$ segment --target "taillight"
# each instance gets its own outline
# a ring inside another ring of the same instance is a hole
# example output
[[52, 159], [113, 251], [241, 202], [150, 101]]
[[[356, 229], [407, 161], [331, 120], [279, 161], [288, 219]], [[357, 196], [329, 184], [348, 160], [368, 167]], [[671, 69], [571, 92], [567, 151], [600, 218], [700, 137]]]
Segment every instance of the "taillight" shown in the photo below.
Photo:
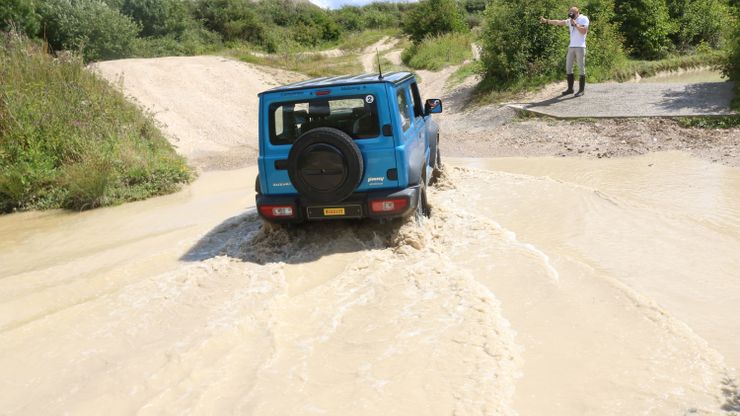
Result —
[[390, 213], [397, 212], [403, 210], [407, 207], [409, 202], [408, 199], [403, 198], [401, 199], [390, 199], [374, 200], [370, 202], [370, 208], [371, 212], [376, 213]]
[[295, 207], [291, 205], [264, 205], [259, 207], [259, 210], [262, 215], [268, 218], [290, 218], [295, 216]]

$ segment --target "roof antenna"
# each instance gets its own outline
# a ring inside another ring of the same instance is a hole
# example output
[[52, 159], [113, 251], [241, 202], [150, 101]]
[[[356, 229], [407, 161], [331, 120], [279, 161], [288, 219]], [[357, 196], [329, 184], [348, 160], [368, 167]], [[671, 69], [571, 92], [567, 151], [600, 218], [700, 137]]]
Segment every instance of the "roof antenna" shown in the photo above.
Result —
[[382, 71], [380, 58], [378, 49], [376, 49], [377, 60], [378, 64], [378, 74], [379, 72], [378, 78], [379, 80], [383, 80], [383, 76]]

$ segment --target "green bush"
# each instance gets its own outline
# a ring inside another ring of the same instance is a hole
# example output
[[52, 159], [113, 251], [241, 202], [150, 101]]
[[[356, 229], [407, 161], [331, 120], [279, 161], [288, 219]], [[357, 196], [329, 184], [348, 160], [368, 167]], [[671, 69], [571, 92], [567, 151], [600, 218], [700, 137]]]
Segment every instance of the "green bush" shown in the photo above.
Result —
[[726, 60], [722, 69], [724, 75], [735, 82], [735, 98], [733, 102], [733, 107], [738, 111], [740, 111], [740, 6], [734, 10], [734, 17], [731, 28], [729, 39], [726, 45]]
[[264, 40], [265, 28], [258, 16], [250, 5], [243, 0], [199, 0], [196, 6], [196, 18], [202, 20], [207, 28], [222, 35], [224, 40], [242, 40], [260, 43]]
[[178, 35], [170, 35], [159, 37], [139, 38], [135, 40], [133, 45], [132, 56], [145, 58], [149, 58], [165, 56], [185, 56], [200, 55], [215, 52], [224, 47], [223, 46], [220, 35], [202, 28], [194, 27], [196, 28], [188, 29]]
[[146, 36], [164, 35], [167, 31], [165, 25], [169, 12], [168, 8], [172, 2], [164, 0], [124, 0], [121, 5], [120, 10], [123, 14], [132, 18], [141, 27], [140, 36]]
[[423, 41], [426, 37], [437, 36], [453, 32], [467, 32], [467, 27], [462, 9], [456, 0], [421, 0], [417, 5], [406, 14], [403, 23], [403, 31], [416, 43]]
[[40, 17], [38, 16], [34, 2], [30, 0], [3, 0], [0, 4], [0, 31], [9, 31], [11, 27], [30, 36], [36, 35], [39, 31], [40, 27]]
[[129, 18], [112, 9], [105, 3], [95, 0], [46, 0], [39, 9], [46, 37], [54, 50], [68, 50], [81, 51], [86, 61], [93, 61], [128, 57], [132, 49], [132, 45], [139, 31], [138, 25]]
[[398, 7], [384, 7], [383, 4], [372, 4], [364, 7], [352, 6], [344, 6], [333, 13], [334, 17], [343, 30], [350, 32], [357, 32], [369, 29], [384, 29], [398, 27], [400, 22], [400, 11]]
[[591, 23], [587, 37], [587, 72], [591, 81], [598, 81], [610, 79], [614, 69], [627, 59], [623, 47], [623, 40], [615, 23], [614, 0], [590, 0], [584, 7], [581, 12], [588, 17]]
[[105, 82], [86, 70], [80, 58], [70, 54], [54, 58], [44, 52], [44, 48], [13, 34], [0, 34], [0, 213], [16, 210], [66, 207], [76, 209], [82, 209], [134, 200], [174, 191], [191, 178], [191, 172], [149, 118]]
[[568, 42], [568, 31], [562, 27], [540, 24], [539, 16], [562, 16], [568, 9], [569, 5], [563, 0], [546, 0], [535, 2], [527, 0], [495, 0], [486, 8], [482, 39], [482, 58], [486, 71], [486, 86], [491, 89], [500, 90], [512, 88], [526, 84], [539, 85], [554, 79], [563, 77], [565, 53]]
[[341, 28], [332, 14], [309, 2], [301, 3], [290, 0], [263, 0], [255, 4], [256, 10], [261, 20], [270, 27], [270, 32], [266, 37], [265, 46], [271, 51], [285, 49], [284, 44], [296, 43], [303, 46], [314, 47], [327, 43], [335, 43], [341, 36]]
[[667, 55], [672, 45], [670, 35], [677, 30], [677, 26], [670, 18], [665, 0], [617, 0], [615, 8], [617, 18], [620, 24], [621, 32], [625, 39], [625, 45], [632, 56], [645, 59], [658, 59]]
[[463, 63], [467, 59], [473, 58], [470, 43], [470, 35], [463, 33], [449, 33], [442, 35], [428, 37], [419, 43], [415, 43], [404, 50], [401, 57], [403, 62], [410, 67], [416, 69], [424, 69], [437, 71], [449, 65], [454, 65]]
[[120, 7], [116, 9], [133, 19], [141, 28], [139, 35], [143, 37], [162, 36], [180, 36], [185, 31], [198, 26], [192, 15], [192, 3], [179, 0], [120, 0]]
[[726, 27], [730, 25], [731, 21], [729, 8], [723, 0], [692, 0], [686, 5], [684, 14], [679, 19], [679, 29], [677, 32], [677, 38], [680, 48], [685, 49], [689, 46], [695, 46], [704, 43], [714, 48], [720, 47], [723, 33]]
[[356, 32], [365, 29], [364, 14], [361, 8], [356, 6], [343, 6], [335, 12], [335, 17], [337, 22], [345, 31]]

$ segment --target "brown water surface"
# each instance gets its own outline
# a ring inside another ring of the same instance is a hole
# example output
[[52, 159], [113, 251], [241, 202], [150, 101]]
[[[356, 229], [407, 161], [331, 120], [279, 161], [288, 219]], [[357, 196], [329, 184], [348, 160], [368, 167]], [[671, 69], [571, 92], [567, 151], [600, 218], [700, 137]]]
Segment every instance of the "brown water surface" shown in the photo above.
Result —
[[639, 82], [644, 83], [693, 83], [716, 82], [727, 81], [723, 77], [720, 71], [708, 68], [697, 70], [682, 70], [671, 72], [661, 73], [651, 77], [642, 78]]
[[732, 367], [740, 368], [740, 276], [740, 170], [700, 161], [680, 153], [665, 153], [630, 159], [598, 160], [562, 159], [450, 159], [442, 180], [430, 191], [434, 217], [418, 224], [318, 223], [292, 229], [264, 228], [254, 213], [252, 185], [255, 169], [205, 173], [192, 187], [175, 195], [86, 213], [29, 213], [0, 217], [0, 409], [9, 414], [169, 413], [278, 415], [293, 414], [365, 415], [454, 414], [713, 414], [733, 404]]

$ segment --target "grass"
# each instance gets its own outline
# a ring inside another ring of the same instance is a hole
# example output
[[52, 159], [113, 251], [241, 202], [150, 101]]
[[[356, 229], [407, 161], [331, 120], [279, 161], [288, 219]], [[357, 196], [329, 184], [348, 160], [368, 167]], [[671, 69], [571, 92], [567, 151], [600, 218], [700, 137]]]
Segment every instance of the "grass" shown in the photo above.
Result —
[[681, 117], [676, 120], [681, 127], [693, 127], [711, 129], [723, 129], [736, 128], [740, 127], [740, 115], [728, 115], [726, 116], [711, 116], [685, 117]]
[[716, 51], [709, 51], [690, 55], [685, 55], [670, 57], [665, 59], [654, 61], [628, 60], [613, 70], [608, 79], [619, 81], [628, 81], [634, 78], [636, 73], [642, 78], [653, 76], [661, 72], [672, 71], [683, 69], [688, 69], [706, 66], [718, 66], [722, 64], [724, 60], [724, 56], [722, 52]]
[[286, 53], [262, 56], [245, 51], [236, 51], [232, 50], [225, 54], [232, 56], [245, 62], [272, 67], [305, 74], [311, 77], [317, 77], [350, 74], [361, 73], [363, 70], [358, 54], [347, 54], [335, 57], [330, 57], [315, 53], [308, 52], [296, 53]]
[[370, 30], [365, 30], [361, 32], [353, 32], [345, 36], [339, 44], [337, 48], [347, 52], [358, 52], [379, 41], [384, 37], [395, 37], [400, 36], [400, 29], [374, 29]]
[[63, 208], [81, 210], [146, 198], [175, 191], [194, 176], [182, 157], [178, 156], [149, 116], [145, 115], [106, 82], [85, 69], [80, 58], [74, 55], [61, 55], [55, 58], [46, 53], [45, 47], [14, 34], [0, 33], [0, 212], [34, 209]]
[[454, 72], [452, 73], [447, 82], [447, 87], [453, 87], [458, 85], [466, 79], [471, 76], [483, 73], [483, 67], [482, 62], [478, 61], [473, 61], [462, 65]]
[[[304, 48], [294, 45], [279, 53], [271, 54], [264, 54], [247, 45], [235, 45], [230, 49], [222, 51], [221, 54], [234, 57], [245, 62], [272, 67], [304, 74], [310, 77], [316, 77], [340, 75], [362, 73], [363, 69], [360, 59], [361, 52], [366, 48], [386, 36], [393, 37], [400, 35], [400, 31], [396, 29], [375, 29], [349, 34], [337, 45], [325, 45], [324, 50], [331, 46], [340, 51], [340, 56], [329, 56], [322, 54], [321, 49], [314, 49]], [[384, 63], [384, 71], [386, 67]]]
[[417, 44], [413, 44], [406, 48], [402, 54], [402, 59], [405, 64], [414, 69], [424, 69], [434, 71], [440, 70], [447, 66], [461, 64], [466, 60], [472, 58], [471, 43], [470, 35], [463, 33], [450, 33], [434, 37], [429, 37]]

